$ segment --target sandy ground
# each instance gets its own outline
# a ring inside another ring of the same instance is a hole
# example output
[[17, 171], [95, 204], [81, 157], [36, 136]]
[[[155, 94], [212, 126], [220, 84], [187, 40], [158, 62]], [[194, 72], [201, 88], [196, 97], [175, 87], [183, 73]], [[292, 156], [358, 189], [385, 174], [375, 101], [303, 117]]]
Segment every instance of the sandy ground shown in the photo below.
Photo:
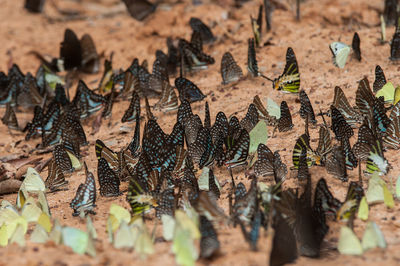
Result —
[[[99, 51], [108, 55], [114, 51], [114, 68], [127, 68], [134, 57], [153, 63], [156, 49], [166, 50], [166, 37], [183, 37], [189, 40], [191, 31], [188, 22], [191, 16], [198, 17], [211, 26], [218, 39], [216, 43], [205, 48], [217, 61], [213, 66], [190, 77], [205, 93], [209, 102], [212, 118], [222, 109], [227, 115], [238, 112], [238, 118], [243, 117], [248, 105], [257, 93], [264, 102], [267, 96], [279, 102], [286, 99], [293, 115], [294, 129], [287, 133], [278, 133], [266, 143], [273, 150], [279, 150], [284, 162], [290, 167], [292, 150], [296, 138], [303, 133], [303, 123], [298, 112], [300, 106], [295, 96], [273, 91], [270, 83], [262, 78], [247, 79], [231, 87], [221, 87], [220, 62], [223, 52], [230, 51], [245, 73], [247, 58], [247, 39], [252, 36], [248, 15], [257, 16], [259, 1], [248, 2], [240, 9], [231, 8], [226, 0], [218, 4], [205, 1], [204, 5], [194, 6], [186, 2], [163, 6], [144, 22], [135, 21], [127, 13], [123, 12], [111, 18], [95, 18], [95, 14], [121, 8], [118, 1], [100, 1], [100, 5], [92, 1], [84, 1], [80, 4], [68, 1], [55, 1], [59, 4], [85, 11], [93, 18], [86, 20], [50, 23], [46, 17], [60, 17], [50, 5], [45, 6], [45, 15], [31, 15], [22, 8], [22, 1], [2, 0], [0, 12], [0, 70], [6, 71], [10, 58], [6, 52], [11, 51], [13, 61], [19, 65], [24, 73], [28, 71], [35, 72], [40, 62], [27, 52], [34, 50], [57, 56], [65, 28], [70, 27], [80, 36], [87, 32], [91, 34]], [[267, 34], [263, 31], [263, 43], [269, 39], [273, 45], [263, 47], [257, 50], [260, 69], [266, 76], [276, 77], [283, 71], [287, 46], [293, 47], [297, 57], [301, 74], [301, 86], [308, 94], [316, 111], [327, 110], [333, 99], [333, 88], [337, 85], [344, 90], [350, 101], [354, 104], [357, 81], [366, 76], [373, 82], [375, 65], [379, 64], [385, 72], [386, 78], [395, 84], [399, 84], [398, 67], [388, 60], [391, 46], [379, 44], [380, 31], [378, 11], [383, 9], [383, 1], [343, 0], [339, 1], [323, 0], [308, 0], [301, 7], [301, 22], [295, 21], [294, 10], [287, 4], [288, 10], [277, 9], [273, 14], [273, 30]], [[95, 258], [74, 254], [69, 248], [62, 246], [29, 244], [24, 248], [13, 245], [0, 249], [0, 264], [40, 265], [74, 265], [81, 264], [124, 265], [129, 264], [164, 265], [175, 264], [170, 243], [156, 242], [156, 253], [143, 261], [133, 252], [118, 250], [107, 242], [106, 223], [109, 207], [114, 202], [128, 208], [124, 195], [114, 199], [98, 197], [96, 215], [92, 217], [100, 239], [96, 242], [97, 254]], [[383, 231], [388, 245], [387, 250], [372, 250], [359, 257], [343, 256], [333, 249], [337, 245], [340, 223], [329, 221], [330, 230], [323, 243], [324, 251], [320, 259], [298, 258], [296, 265], [341, 265], [345, 264], [362, 265], [392, 265], [400, 263], [400, 228], [399, 205], [397, 201], [394, 210], [388, 210], [383, 205], [373, 206], [370, 211], [370, 220], [375, 221]], [[264, 265], [269, 262], [270, 240], [264, 234], [260, 240], [259, 252], [251, 252], [238, 227], [234, 229], [220, 225], [218, 229], [222, 253], [212, 261], [199, 261], [198, 264], [230, 265]], [[128, 102], [119, 102], [114, 106], [111, 127], [104, 123], [99, 132], [92, 136], [89, 121], [84, 126], [89, 140], [88, 155], [84, 159], [96, 176], [97, 164], [94, 152], [94, 141], [99, 138], [117, 149], [127, 144], [133, 134], [120, 134], [121, 119]], [[47, 196], [54, 217], [58, 218], [63, 224], [85, 229], [85, 222], [73, 217], [69, 204], [77, 187], [84, 179], [84, 172], [80, 171], [69, 178], [69, 190], [51, 194]], [[337, 39], [350, 44], [355, 30], [361, 37], [362, 63], [351, 58], [343, 71], [333, 66], [328, 45]], [[10, 135], [6, 127], [0, 125], [0, 157], [12, 153], [20, 154], [35, 147], [39, 140], [23, 141], [24, 135]], [[338, 199], [344, 199], [348, 186], [328, 175], [324, 168], [313, 167], [311, 171], [313, 183], [323, 176], [327, 179], [331, 190]], [[169, 133], [176, 118], [176, 112], [166, 114], [154, 112], [164, 130]], [[394, 169], [384, 178], [389, 181], [399, 175], [397, 151], [390, 150], [385, 155]], [[221, 183], [229, 178], [227, 170], [221, 168], [214, 171]], [[227, 191], [225, 186], [219, 204], [228, 212]], [[88, 75], [81, 77], [92, 86], [97, 85], [99, 76]], [[355, 230], [361, 238], [365, 223], [356, 219]], [[17, 113], [21, 125], [32, 119], [30, 114]], [[318, 128], [310, 131], [313, 147], [317, 146]], [[249, 185], [243, 171], [235, 174], [237, 180]], [[203, 103], [193, 105], [194, 112], [204, 115]], [[358, 179], [358, 170], [349, 173], [352, 180]], [[13, 202], [16, 198], [16, 194], [2, 197]], [[391, 38], [394, 28], [387, 28], [387, 39]], [[291, 178], [286, 185], [292, 185], [296, 182]], [[121, 189], [126, 191], [128, 185], [124, 182]], [[14, 142], [23, 140], [16, 148]], [[154, 104], [157, 99], [152, 99], [149, 103]], [[47, 177], [47, 169], [41, 176]], [[318, 117], [318, 124], [323, 121]]]

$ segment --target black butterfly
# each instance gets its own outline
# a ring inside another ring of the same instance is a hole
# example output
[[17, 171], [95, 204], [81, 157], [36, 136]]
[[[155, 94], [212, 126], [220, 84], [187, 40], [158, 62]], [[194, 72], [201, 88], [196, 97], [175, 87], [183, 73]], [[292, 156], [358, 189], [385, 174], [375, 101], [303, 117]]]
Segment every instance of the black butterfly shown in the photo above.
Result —
[[216, 143], [216, 140], [221, 136], [224, 140], [228, 133], [228, 121], [226, 116], [224, 112], [219, 112], [216, 116], [215, 122], [211, 128], [211, 134], [213, 142]]
[[291, 130], [293, 127], [292, 119], [291, 115], [290, 110], [286, 102], [287, 101], [282, 101], [280, 107], [281, 114], [279, 119], [278, 122], [277, 127], [280, 132], [285, 132]]
[[98, 73], [100, 68], [100, 57], [97, 52], [95, 44], [92, 38], [89, 34], [85, 34], [81, 37], [80, 41], [82, 58], [81, 65], [81, 69], [83, 72], [90, 73]]
[[18, 123], [18, 121], [15, 113], [13, 107], [11, 107], [10, 103], [7, 103], [5, 113], [1, 120], [3, 121], [1, 122], [5, 125], [10, 129], [15, 130], [20, 130]]
[[368, 80], [365, 78], [359, 82], [358, 88], [356, 92], [356, 104], [362, 114], [366, 117], [371, 128], [377, 128], [378, 131], [382, 133], [386, 132], [387, 128], [390, 123], [390, 121], [386, 114], [386, 110], [384, 104], [383, 97], [375, 98], [370, 88]]
[[[64, 33], [64, 39], [60, 47], [60, 58], [63, 62], [63, 68], [66, 70], [71, 70], [75, 68], [79, 68], [81, 65], [82, 59], [81, 44], [75, 32], [70, 29], [67, 28]], [[62, 69], [58, 69], [58, 71], [62, 71]], [[56, 67], [58, 67], [57, 64]]]
[[319, 137], [318, 146], [316, 150], [316, 154], [322, 158], [324, 158], [326, 155], [327, 154], [332, 151], [332, 144], [330, 132], [328, 128], [324, 126], [321, 126], [319, 132]]
[[186, 100], [184, 100], [180, 105], [178, 108], [177, 117], [177, 122], [178, 122], [184, 126], [185, 126], [185, 121], [194, 115], [193, 114], [191, 107], [190, 102]]
[[248, 71], [253, 75], [251, 76], [255, 77], [259, 76], [259, 71], [256, 57], [256, 53], [254, 45], [254, 40], [255, 39], [251, 38], [249, 39], [248, 40], [248, 58], [247, 62], [248, 66], [247, 65]]
[[96, 112], [102, 108], [107, 102], [104, 96], [95, 93], [87, 87], [87, 85], [81, 80], [80, 79], [75, 96], [73, 100], [73, 104], [80, 110], [80, 116], [82, 119], [88, 117]]
[[203, 100], [206, 97], [201, 91], [194, 83], [187, 79], [182, 77], [179, 77], [175, 79], [175, 87], [178, 89], [179, 93], [179, 98], [182, 103], [185, 100], [189, 101], [190, 103]]
[[98, 167], [97, 171], [98, 175], [98, 179], [100, 188], [100, 195], [104, 197], [113, 197], [118, 196], [122, 194], [119, 189], [120, 181], [119, 177], [117, 175], [109, 166], [108, 162], [104, 158], [100, 158], [98, 161]]
[[240, 67], [236, 62], [230, 52], [226, 52], [223, 56], [221, 62], [221, 75], [223, 80], [222, 84], [227, 84], [233, 82], [235, 82], [241, 79], [243, 75], [242, 69]]
[[258, 204], [257, 203], [257, 181], [255, 177], [252, 180], [250, 188], [244, 196], [240, 198], [235, 198], [235, 202], [233, 208], [233, 220], [236, 224], [241, 222], [246, 223], [252, 222], [251, 221], [257, 211]]
[[102, 114], [102, 118], [106, 118], [111, 116], [112, 115], [112, 111], [114, 100], [117, 95], [117, 92], [115, 91], [115, 87], [113, 82], [111, 86], [111, 91], [106, 96], [105, 94], [106, 103], [103, 109]]
[[184, 202], [188, 202], [192, 205], [196, 207], [199, 202], [200, 193], [198, 184], [196, 176], [194, 174], [192, 169], [188, 167], [184, 167], [184, 174], [182, 180], [181, 178], [180, 187], [181, 194], [180, 196]]
[[211, 165], [214, 159], [215, 147], [212, 141], [212, 138], [210, 133], [210, 129], [205, 128], [201, 127], [198, 131], [195, 142], [191, 143], [188, 149], [188, 153], [195, 163], [197, 163], [200, 169], [206, 166]]
[[391, 122], [384, 136], [383, 135], [383, 140], [388, 147], [391, 148], [395, 149], [399, 149], [400, 145], [400, 102], [399, 102], [397, 103], [396, 103], [392, 110], [389, 118], [390, 118]]
[[74, 169], [73, 167], [69, 156], [63, 145], [59, 144], [61, 145], [56, 145], [54, 148], [53, 155], [53, 159], [57, 165], [61, 170], [64, 173], [70, 173], [74, 171]]
[[47, 189], [48, 189], [52, 192], [56, 191], [68, 184], [68, 181], [66, 181], [63, 173], [61, 169], [57, 164], [54, 159], [52, 159], [49, 164], [48, 169], [48, 176], [46, 180], [45, 181], [45, 185]]
[[214, 36], [212, 32], [208, 26], [203, 23], [200, 19], [193, 17], [192, 17], [189, 22], [190, 25], [193, 31], [198, 32], [200, 33], [202, 41], [205, 43], [210, 43], [214, 42], [216, 38]]
[[203, 42], [201, 34], [199, 31], [193, 31], [192, 33], [190, 42], [192, 46], [196, 48], [197, 50], [202, 51], [203, 51]]
[[27, 142], [30, 138], [39, 136], [43, 133], [42, 132], [43, 112], [41, 107], [39, 106], [35, 106], [34, 111], [34, 115], [32, 121], [33, 122], [28, 122], [23, 131], [24, 132], [28, 131], [25, 137], [25, 139]]
[[332, 122], [331, 123], [332, 131], [334, 132], [336, 139], [340, 141], [344, 139], [345, 138], [349, 138], [354, 135], [354, 132], [350, 125], [348, 124], [343, 116], [338, 109], [336, 109], [332, 104], [331, 107], [331, 118]]
[[36, 82], [36, 80], [32, 75], [32, 74], [28, 72], [25, 76], [24, 79], [22, 87], [19, 87], [19, 90], [16, 96], [16, 104], [20, 107], [27, 109], [31, 109], [35, 106], [37, 105], [41, 105], [43, 102], [43, 98], [39, 91], [39, 88]]
[[77, 216], [81, 213], [86, 213], [97, 214], [92, 210], [96, 207], [95, 203], [96, 199], [96, 187], [94, 175], [88, 171], [86, 163], [84, 163], [86, 178], [85, 183], [81, 183], [78, 188], [75, 196], [73, 200], [71, 201], [70, 206], [74, 211], [72, 216]]
[[153, 71], [149, 78], [149, 84], [148, 89], [154, 91], [155, 94], [161, 94], [165, 85], [165, 83], [169, 84], [169, 77], [168, 73], [167, 62], [165, 61], [161, 61], [158, 59], [156, 59], [153, 64]]
[[325, 179], [324, 178], [320, 178], [316, 186], [314, 196], [314, 206], [318, 205], [323, 208], [325, 214], [333, 215], [336, 219], [336, 214], [342, 205], [342, 203], [337, 199], [333, 196], [328, 187]]
[[376, 93], [387, 83], [384, 72], [383, 71], [382, 69], [378, 64], [375, 69], [375, 80], [373, 84], [373, 92]]
[[219, 199], [220, 197], [220, 190], [217, 184], [217, 181], [215, 177], [212, 169], [210, 169], [209, 172], [209, 192], [213, 193], [216, 198]]
[[359, 36], [357, 32], [355, 32], [353, 37], [352, 44], [352, 49], [357, 60], [360, 61], [361, 61], [361, 55], [360, 44], [360, 40]]
[[289, 221], [283, 218], [282, 213], [276, 210], [273, 220], [274, 238], [273, 236], [272, 247], [269, 262], [269, 266], [278, 266], [286, 264], [293, 262], [297, 259], [298, 255], [298, 250], [295, 236], [293, 228], [289, 225]]
[[299, 157], [298, 168], [298, 177], [297, 175], [298, 180], [307, 180], [312, 177], [311, 176], [308, 167], [307, 152], [306, 150], [302, 150], [302, 152]]
[[258, 112], [257, 109], [254, 104], [250, 104], [246, 115], [240, 122], [240, 126], [245, 129], [250, 133], [251, 130], [255, 127], [259, 120]]
[[327, 156], [325, 164], [326, 166], [327, 172], [337, 178], [344, 182], [348, 181], [347, 169], [346, 164], [346, 156], [342, 146], [340, 144], [339, 146], [335, 146], [332, 150]]
[[247, 160], [250, 142], [250, 139], [249, 134], [246, 129], [240, 129], [235, 132], [235, 134], [238, 134], [238, 138], [232, 137], [233, 135], [228, 133], [229, 138], [230, 136], [231, 141], [228, 141], [226, 146], [227, 148], [225, 165], [229, 166], [228, 167], [228, 168], [232, 168], [246, 164], [246, 160]]
[[136, 157], [139, 155], [140, 145], [140, 124], [139, 115], [137, 114], [136, 118], [136, 122], [134, 135], [129, 145], [128, 144], [128, 149], [130, 152], [132, 156]]
[[29, 12], [36, 13], [41, 13], [43, 9], [44, 3], [45, 5], [45, 0], [25, 0], [25, 6], [24, 6]]
[[395, 61], [400, 60], [400, 25], [398, 21], [397, 20], [396, 28], [391, 43], [390, 55], [389, 59], [393, 61]]
[[149, 2], [146, 0], [122, 0], [125, 4], [130, 15], [135, 19], [141, 21], [145, 19], [148, 16], [156, 10], [157, 4], [153, 4]]
[[303, 119], [307, 119], [305, 118], [308, 117], [308, 122], [309, 120], [312, 124], [316, 124], [317, 120], [316, 122], [314, 111], [311, 103], [306, 92], [303, 90], [301, 90], [299, 94], [300, 101], [301, 105], [300, 110], [300, 115]]
[[296, 58], [295, 54], [292, 48], [288, 47], [286, 55], [286, 64], [283, 72], [282, 75], [277, 78], [273, 80], [273, 88], [277, 90], [281, 90], [285, 92], [297, 93], [299, 92], [300, 84], [300, 75]]
[[339, 110], [342, 115], [346, 120], [346, 122], [352, 126], [353, 127], [355, 127], [357, 123], [361, 123], [363, 119], [362, 115], [350, 105], [343, 91], [340, 87], [336, 86], [334, 90], [334, 99], [332, 105]]
[[140, 100], [139, 96], [136, 91], [133, 91], [132, 96], [129, 107], [128, 108], [125, 112], [121, 120], [122, 123], [127, 122], [133, 121], [136, 117], [140, 117]]
[[[179, 45], [178, 45], [181, 56], [181, 60], [182, 66], [190, 71], [192, 70], [201, 69], [208, 68], [206, 67], [210, 64], [214, 64], [215, 62], [214, 58], [206, 54], [200, 50], [192, 44], [183, 39], [179, 39]], [[183, 70], [181, 66], [182, 72]]]
[[192, 143], [196, 141], [197, 136], [198, 132], [203, 126], [202, 122], [199, 116], [198, 115], [194, 115], [190, 118], [186, 119], [185, 124], [185, 128], [184, 126], [185, 132], [185, 138], [187, 146], [191, 145]]
[[257, 150], [257, 160], [254, 165], [254, 171], [257, 176], [274, 176], [275, 182], [278, 183], [286, 179], [287, 169], [286, 165], [282, 162], [279, 154], [276, 150], [274, 154], [267, 146], [263, 144], [259, 144]]
[[203, 258], [207, 259], [212, 257], [213, 255], [217, 253], [220, 247], [220, 242], [219, 242], [217, 233], [213, 226], [212, 222], [209, 221], [206, 216], [201, 215], [200, 218], [199, 225], [199, 229], [201, 234], [200, 245], [200, 257]]
[[157, 110], [162, 110], [162, 111], [166, 112], [178, 109], [178, 99], [175, 92], [174, 88], [167, 82], [163, 82], [161, 96], [159, 101], [155, 104], [154, 108]]
[[171, 38], [169, 36], [167, 39], [167, 45], [168, 51], [167, 58], [168, 56], [167, 65], [169, 75], [175, 75], [177, 71], [176, 71], [178, 64], [178, 50], [173, 44], [173, 42]]
[[157, 202], [158, 206], [154, 209], [156, 209], [156, 217], [160, 219], [161, 219], [162, 215], [169, 215], [173, 217], [175, 212], [175, 201], [174, 190], [172, 189], [165, 189], [159, 196]]
[[344, 137], [340, 142], [345, 154], [346, 158], [346, 167], [351, 170], [356, 167], [357, 167], [358, 162], [357, 159], [352, 151], [350, 144], [349, 138]]
[[397, 10], [398, 2], [395, 0], [387, 0], [385, 1], [384, 2], [384, 9], [383, 13], [384, 19], [388, 25], [396, 25], [397, 20], [398, 18], [398, 14]]

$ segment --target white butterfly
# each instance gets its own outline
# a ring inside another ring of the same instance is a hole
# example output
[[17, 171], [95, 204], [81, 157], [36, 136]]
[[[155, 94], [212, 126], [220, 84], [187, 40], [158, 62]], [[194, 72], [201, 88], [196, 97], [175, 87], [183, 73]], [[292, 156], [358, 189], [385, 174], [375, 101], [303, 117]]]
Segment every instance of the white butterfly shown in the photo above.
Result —
[[350, 46], [344, 43], [340, 42], [332, 42], [329, 47], [333, 55], [333, 61], [334, 65], [340, 68], [344, 68], [345, 65], [349, 54], [351, 50]]

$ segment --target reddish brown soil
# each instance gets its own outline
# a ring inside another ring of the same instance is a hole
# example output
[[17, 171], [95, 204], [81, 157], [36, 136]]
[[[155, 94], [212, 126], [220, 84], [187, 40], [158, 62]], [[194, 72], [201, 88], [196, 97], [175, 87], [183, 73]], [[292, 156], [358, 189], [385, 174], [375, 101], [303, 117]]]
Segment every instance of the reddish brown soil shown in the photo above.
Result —
[[[91, 34], [99, 51], [108, 55], [114, 51], [114, 68], [127, 68], [134, 57], [153, 62], [156, 49], [166, 50], [165, 40], [167, 36], [190, 38], [191, 31], [188, 22], [191, 16], [199, 17], [211, 26], [219, 41], [205, 49], [216, 59], [216, 63], [207, 69], [190, 77], [206, 94], [213, 118], [220, 109], [228, 115], [238, 112], [239, 118], [243, 117], [248, 105], [257, 93], [263, 101], [268, 96], [278, 102], [286, 100], [290, 107], [295, 125], [293, 130], [287, 133], [278, 133], [266, 143], [273, 150], [280, 150], [283, 161], [290, 167], [292, 150], [296, 138], [303, 133], [304, 127], [298, 113], [299, 107], [296, 96], [273, 91], [270, 83], [262, 78], [247, 79], [232, 87], [221, 87], [220, 60], [224, 52], [230, 51], [245, 73], [247, 58], [247, 39], [252, 36], [248, 15], [256, 16], [260, 0], [249, 2], [240, 9], [229, 7], [230, 1], [220, 1], [221, 5], [206, 1], [204, 5], [193, 6], [188, 2], [171, 5], [164, 5], [144, 22], [135, 21], [125, 11], [111, 18], [94, 18], [95, 14], [112, 10], [124, 10], [118, 1], [83, 1], [79, 4], [68, 1], [55, 1], [66, 7], [77, 8], [93, 18], [86, 20], [49, 23], [47, 16], [61, 18], [50, 4], [45, 7], [45, 15], [31, 15], [22, 8], [22, 1], [2, 0], [0, 12], [0, 35], [2, 42], [0, 46], [0, 70], [6, 71], [9, 60], [6, 51], [11, 51], [13, 61], [19, 65], [24, 73], [28, 71], [35, 72], [39, 64], [38, 60], [27, 53], [33, 50], [56, 57], [66, 26], [72, 29], [80, 36], [85, 33]], [[378, 10], [383, 10], [383, 1], [343, 0], [339, 1], [321, 0], [308, 0], [301, 7], [301, 22], [295, 22], [294, 10], [287, 4], [288, 10], [277, 9], [273, 14], [273, 30], [267, 34], [263, 33], [263, 43], [270, 38], [273, 45], [257, 49], [260, 70], [268, 76], [275, 77], [283, 71], [287, 46], [293, 47], [297, 57], [301, 74], [301, 87], [308, 93], [315, 110], [327, 110], [333, 98], [333, 89], [337, 84], [344, 90], [350, 101], [354, 103], [357, 81], [366, 76], [373, 82], [375, 65], [379, 64], [385, 72], [386, 78], [396, 84], [400, 83], [398, 75], [399, 67], [389, 61], [390, 46], [379, 44], [380, 32]], [[100, 239], [96, 242], [97, 254], [95, 258], [74, 254], [69, 248], [50, 244], [40, 245], [30, 243], [24, 248], [13, 245], [0, 249], [0, 264], [38, 265], [115, 264], [122, 265], [133, 264], [160, 265], [175, 264], [170, 243], [156, 242], [156, 253], [143, 261], [133, 252], [118, 250], [108, 243], [106, 233], [106, 221], [110, 204], [114, 202], [128, 208], [124, 195], [114, 199], [98, 197], [96, 215], [92, 218]], [[296, 263], [300, 265], [378, 265], [392, 265], [400, 263], [400, 228], [399, 205], [396, 201], [395, 209], [389, 210], [382, 205], [372, 206], [369, 219], [375, 221], [383, 231], [388, 245], [386, 250], [372, 250], [359, 257], [343, 256], [333, 249], [337, 245], [340, 223], [329, 221], [330, 230], [323, 243], [324, 251], [320, 259], [299, 258]], [[239, 229], [220, 225], [218, 229], [221, 246], [221, 255], [211, 262], [199, 262], [199, 264], [232, 265], [264, 265], [268, 263], [271, 238], [264, 234], [260, 240], [258, 252], [251, 252]], [[96, 176], [97, 166], [94, 150], [94, 141], [99, 138], [117, 149], [127, 144], [133, 134], [120, 134], [121, 118], [128, 102], [119, 102], [114, 106], [111, 127], [104, 123], [98, 133], [91, 135], [91, 125], [88, 121], [84, 126], [90, 143], [85, 161]], [[85, 228], [84, 221], [72, 217], [69, 205], [77, 187], [84, 179], [84, 172], [80, 171], [69, 178], [69, 190], [51, 194], [47, 196], [54, 217], [58, 218], [63, 225]], [[362, 63], [350, 58], [343, 71], [333, 66], [328, 45], [333, 41], [339, 40], [350, 44], [355, 30], [361, 37]], [[10, 135], [5, 126], [0, 126], [0, 156], [12, 153], [22, 153], [35, 147], [39, 140], [24, 141], [15, 148], [14, 142], [24, 139], [23, 135]], [[313, 167], [311, 171], [313, 183], [322, 177], [326, 178], [331, 189], [336, 197], [344, 199], [347, 185], [328, 175], [325, 169]], [[399, 175], [399, 158], [396, 151], [390, 150], [385, 154], [393, 168], [385, 178], [388, 182]], [[169, 133], [176, 118], [176, 112], [166, 114], [154, 112], [164, 130]], [[225, 169], [217, 169], [215, 173], [221, 183], [230, 177]], [[226, 186], [218, 203], [228, 212]], [[365, 223], [356, 219], [355, 230], [361, 238]], [[31, 119], [31, 114], [17, 113], [22, 126]], [[82, 78], [94, 87], [99, 76], [87, 75]], [[311, 128], [312, 145], [317, 146], [318, 128]], [[194, 111], [204, 117], [203, 103], [193, 105]], [[243, 172], [235, 173], [237, 180], [249, 184]], [[349, 173], [352, 180], [359, 178], [356, 170]], [[16, 194], [2, 197], [13, 202], [16, 198]], [[295, 179], [289, 179], [285, 186], [295, 186]], [[388, 39], [392, 36], [394, 28], [387, 28]], [[48, 174], [46, 169], [42, 174], [43, 179]], [[125, 182], [122, 186], [123, 191], [128, 188]], [[154, 104], [157, 99], [152, 99], [150, 103]]]

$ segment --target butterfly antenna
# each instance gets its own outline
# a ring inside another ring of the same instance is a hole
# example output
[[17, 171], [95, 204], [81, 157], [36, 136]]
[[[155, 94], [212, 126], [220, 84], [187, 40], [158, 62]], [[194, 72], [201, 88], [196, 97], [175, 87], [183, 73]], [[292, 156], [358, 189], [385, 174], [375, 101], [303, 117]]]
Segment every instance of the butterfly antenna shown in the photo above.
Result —
[[273, 82], [273, 80], [272, 79], [267, 77], [264, 75], [260, 73], [260, 76], [263, 77], [263, 78], [268, 80], [269, 81]]

